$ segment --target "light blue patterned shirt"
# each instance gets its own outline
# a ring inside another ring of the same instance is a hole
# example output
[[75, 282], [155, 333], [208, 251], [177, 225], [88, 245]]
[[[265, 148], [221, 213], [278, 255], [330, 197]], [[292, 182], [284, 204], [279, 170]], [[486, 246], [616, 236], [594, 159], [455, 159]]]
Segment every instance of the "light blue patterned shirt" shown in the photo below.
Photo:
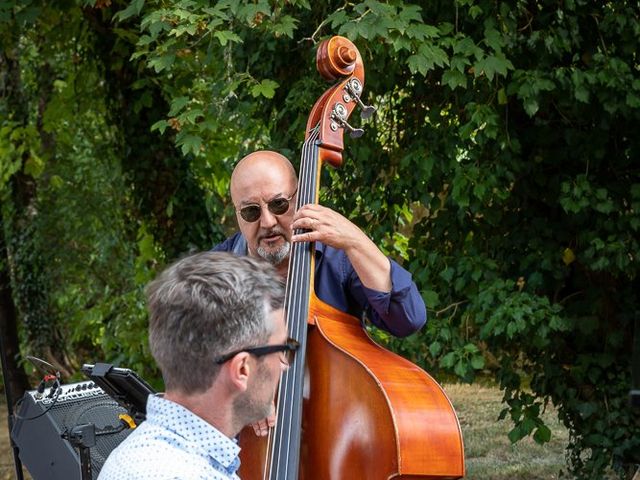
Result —
[[149, 396], [147, 403], [147, 418], [117, 448], [112, 451], [99, 474], [98, 480], [239, 480], [235, 472], [240, 464], [239, 456], [240, 448], [236, 442], [230, 439], [208, 423], [185, 408], [175, 403], [156, 396]]

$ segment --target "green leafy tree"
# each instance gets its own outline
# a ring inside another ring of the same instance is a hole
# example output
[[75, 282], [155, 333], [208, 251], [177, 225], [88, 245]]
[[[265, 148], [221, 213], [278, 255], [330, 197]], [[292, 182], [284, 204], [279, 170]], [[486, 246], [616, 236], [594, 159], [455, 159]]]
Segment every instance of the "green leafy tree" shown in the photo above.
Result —
[[[325, 172], [322, 201], [349, 216], [413, 273], [429, 309], [430, 322], [424, 331], [400, 342], [375, 331], [380, 340], [433, 372], [472, 381], [479, 372], [491, 372], [504, 390], [505, 412], [515, 423], [509, 437], [514, 441], [529, 435], [544, 443], [551, 434], [539, 415], [552, 402], [570, 431], [569, 467], [580, 478], [597, 478], [611, 465], [624, 476], [639, 459], [640, 421], [628, 405], [634, 320], [638, 318], [638, 229], [640, 225], [640, 178], [637, 164], [640, 91], [637, 51], [640, 29], [638, 2], [474, 0], [420, 2], [367, 0], [360, 2], [151, 0], [36, 3], [15, 0], [0, 10], [1, 39], [9, 38], [23, 80], [20, 89], [0, 99], [4, 148], [34, 152], [42, 159], [42, 172], [34, 176], [23, 163], [14, 162], [9, 177], [31, 173], [38, 190], [33, 199], [43, 213], [33, 227], [38, 243], [56, 233], [59, 268], [42, 270], [49, 308], [56, 304], [54, 326], [72, 326], [68, 346], [102, 347], [106, 355], [151, 370], [146, 344], [141, 290], [158, 266], [190, 248], [207, 248], [235, 227], [227, 196], [229, 175], [235, 160], [256, 148], [277, 148], [295, 161], [311, 106], [326, 86], [313, 68], [317, 42], [334, 34], [346, 35], [358, 45], [366, 67], [365, 100], [379, 107], [362, 140], [348, 141], [343, 168]], [[69, 281], [86, 275], [85, 259], [99, 278]], [[30, 304], [18, 309], [27, 331]], [[112, 199], [106, 211], [94, 198]], [[83, 255], [71, 247], [73, 239], [85, 248]], [[15, 137], [22, 132], [29, 132], [30, 143]], [[60, 318], [71, 307], [72, 320]], [[97, 329], [82, 324], [88, 318]]]

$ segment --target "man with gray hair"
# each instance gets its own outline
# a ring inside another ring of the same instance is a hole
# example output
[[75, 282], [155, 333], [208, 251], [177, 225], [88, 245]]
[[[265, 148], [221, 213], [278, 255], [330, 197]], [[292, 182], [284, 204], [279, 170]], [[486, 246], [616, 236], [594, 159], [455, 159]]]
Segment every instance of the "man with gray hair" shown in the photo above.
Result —
[[147, 419], [112, 452], [100, 473], [99, 480], [184, 479], [237, 479], [239, 447], [233, 439], [243, 427], [266, 417], [271, 410], [281, 372], [287, 368], [297, 347], [293, 341], [288, 340], [283, 311], [284, 287], [273, 268], [262, 260], [219, 252], [206, 252], [187, 257], [173, 264], [147, 287], [149, 314], [149, 342], [152, 353], [162, 373], [166, 390], [165, 396], [150, 396], [147, 405]]

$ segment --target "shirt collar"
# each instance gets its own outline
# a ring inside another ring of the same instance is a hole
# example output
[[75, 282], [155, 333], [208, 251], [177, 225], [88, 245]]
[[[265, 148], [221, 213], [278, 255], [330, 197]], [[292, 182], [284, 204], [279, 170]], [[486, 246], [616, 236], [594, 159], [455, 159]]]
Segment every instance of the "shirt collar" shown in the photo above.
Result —
[[[190, 443], [196, 444], [209, 456], [222, 466], [231, 474], [235, 473], [240, 463], [239, 457], [240, 448], [235, 440], [229, 438], [207, 422], [184, 407], [176, 403], [150, 394], [147, 405], [147, 420], [160, 425], [185, 439]], [[190, 419], [192, 428], [186, 429], [178, 419], [186, 417]]]

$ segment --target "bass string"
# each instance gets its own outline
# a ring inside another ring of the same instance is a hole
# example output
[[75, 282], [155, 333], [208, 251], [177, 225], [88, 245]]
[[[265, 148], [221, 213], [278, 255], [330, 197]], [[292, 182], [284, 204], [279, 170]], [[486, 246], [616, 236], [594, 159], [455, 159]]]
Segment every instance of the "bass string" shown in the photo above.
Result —
[[[274, 479], [289, 478], [289, 474], [297, 476], [297, 469], [300, 441], [300, 427], [304, 378], [304, 362], [305, 358], [308, 309], [310, 289], [312, 244], [305, 242], [292, 244], [285, 294], [285, 306], [289, 335], [301, 344], [292, 364], [282, 375], [278, 390], [278, 402], [277, 421], [273, 438], [270, 433], [268, 441], [270, 457], [269, 475]], [[319, 172], [317, 140], [320, 128], [316, 127], [304, 143], [301, 161], [296, 208], [316, 202], [317, 196], [316, 188]], [[289, 472], [289, 468], [295, 468], [296, 472]], [[303, 233], [298, 228], [295, 233]]]

